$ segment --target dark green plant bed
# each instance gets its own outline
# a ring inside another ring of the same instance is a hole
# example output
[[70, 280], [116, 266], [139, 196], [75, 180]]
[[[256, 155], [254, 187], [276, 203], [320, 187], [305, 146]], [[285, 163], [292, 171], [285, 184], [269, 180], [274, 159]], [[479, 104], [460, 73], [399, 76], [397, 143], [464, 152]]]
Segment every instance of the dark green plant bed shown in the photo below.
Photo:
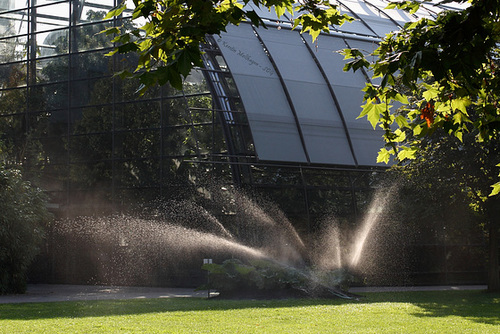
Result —
[[209, 272], [209, 283], [199, 289], [211, 289], [220, 292], [217, 298], [232, 299], [276, 299], [299, 298], [337, 298], [356, 299], [361, 297], [347, 292], [346, 285], [349, 276], [346, 272], [341, 270], [328, 272], [314, 272], [306, 268], [300, 269], [288, 266], [269, 260], [258, 260], [245, 263], [237, 259], [225, 260], [222, 264], [206, 264], [202, 267]]

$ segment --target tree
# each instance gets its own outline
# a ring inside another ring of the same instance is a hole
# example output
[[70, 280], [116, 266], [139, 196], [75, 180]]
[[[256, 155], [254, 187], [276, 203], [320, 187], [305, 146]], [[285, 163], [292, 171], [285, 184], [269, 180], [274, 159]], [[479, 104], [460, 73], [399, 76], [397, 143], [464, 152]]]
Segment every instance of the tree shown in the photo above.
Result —
[[[467, 8], [460, 11], [444, 11], [434, 19], [425, 18], [413, 23], [408, 23], [400, 31], [387, 35], [372, 54], [376, 60], [371, 64], [361, 50], [343, 50], [347, 59], [354, 59], [345, 66], [345, 70], [356, 70], [361, 69], [373, 73], [373, 82], [366, 85], [363, 109], [360, 117], [366, 117], [374, 127], [381, 126], [385, 131], [384, 139], [388, 145], [379, 152], [378, 161], [387, 163], [393, 154], [397, 160], [413, 159], [420, 146], [421, 140], [439, 129], [461, 140], [466, 133], [473, 133], [478, 143], [486, 143], [499, 140], [500, 121], [499, 88], [500, 80], [499, 56], [500, 28], [500, 1], [490, 0], [483, 1], [472, 0]], [[393, 1], [389, 8], [396, 7], [414, 12], [419, 8], [420, 3], [416, 1]], [[494, 195], [500, 193], [500, 182], [496, 182], [490, 195]], [[457, 1], [445, 0], [440, 3], [465, 2], [465, 0]], [[406, 140], [410, 134], [412, 139]]]
[[45, 196], [41, 190], [34, 187], [28, 182], [22, 179], [21, 171], [14, 166], [9, 168], [1, 158], [0, 163], [0, 210], [1, 214], [0, 219], [0, 294], [23, 293], [26, 289], [26, 274], [30, 264], [38, 253], [40, 244], [44, 236], [43, 228], [51, 216], [47, 209]]
[[500, 287], [498, 260], [498, 229], [500, 225], [500, 216], [498, 211], [500, 207], [499, 196], [487, 197], [492, 180], [496, 177], [496, 164], [500, 150], [500, 143], [496, 141], [491, 141], [487, 143], [477, 143], [473, 134], [465, 134], [461, 141], [452, 136], [448, 136], [444, 131], [439, 130], [421, 141], [421, 146], [410, 163], [400, 166], [395, 166], [387, 173], [386, 178], [391, 180], [399, 179], [403, 181], [401, 185], [402, 193], [398, 202], [402, 202], [398, 212], [398, 218], [409, 224], [418, 225], [420, 229], [436, 229], [444, 221], [452, 228], [447, 231], [460, 239], [459, 243], [473, 243], [474, 236], [471, 229], [475, 230], [477, 236], [478, 228], [482, 229], [489, 242], [487, 255], [488, 261], [488, 288], [492, 291], [497, 291]]
[[[308, 0], [297, 2], [293, 0], [245, 0], [241, 2], [229, 0], [217, 1], [193, 0], [134, 0], [135, 7], [132, 16], [133, 20], [146, 20], [145, 24], [138, 28], [128, 30], [123, 27], [113, 27], [103, 31], [109, 35], [118, 35], [112, 40], [119, 45], [109, 54], [135, 52], [139, 54], [138, 64], [134, 73], [125, 70], [119, 73], [121, 77], [136, 77], [140, 79], [142, 92], [153, 85], [170, 83], [174, 88], [181, 89], [182, 85], [182, 77], [186, 77], [194, 66], [202, 66], [200, 43], [206, 42], [206, 35], [217, 35], [224, 31], [227, 25], [232, 24], [237, 25], [247, 19], [257, 26], [265, 25], [261, 18], [252, 10], [244, 5], [251, 4], [268, 8], [273, 8], [279, 18], [287, 11], [291, 13], [300, 13], [293, 23], [295, 27], [301, 25], [301, 32], [309, 32], [315, 39], [321, 31], [329, 31], [329, 25], [340, 25], [346, 21], [353, 20], [349, 16], [340, 13], [337, 6], [323, 0]], [[118, 17], [127, 9], [125, 2], [108, 13], [107, 18]]]
[[[479, 161], [491, 163], [491, 159], [499, 159], [498, 150], [493, 148], [498, 144], [500, 128], [499, 82], [500, 2], [492, 0], [483, 1], [471, 0], [469, 6], [460, 11], [444, 11], [434, 19], [425, 18], [413, 23], [408, 23], [400, 31], [387, 35], [372, 54], [376, 60], [371, 64], [361, 50], [343, 50], [347, 59], [353, 59], [344, 69], [361, 70], [372, 72], [373, 82], [366, 85], [363, 109], [360, 117], [367, 117], [374, 128], [380, 125], [385, 131], [386, 147], [379, 152], [378, 161], [387, 163], [393, 154], [400, 163], [416, 157], [425, 145], [427, 139], [438, 130], [458, 139], [462, 150], [467, 146], [464, 137], [473, 137], [475, 144], [470, 156], [481, 157]], [[481, 181], [489, 180], [494, 190], [489, 191], [483, 187], [476, 187], [475, 193], [482, 202], [482, 208], [489, 219], [490, 263], [488, 284], [490, 290], [500, 290], [498, 258], [498, 231], [500, 224], [498, 220], [499, 200], [500, 184], [497, 177], [493, 178], [490, 173], [496, 168], [471, 163], [468, 172], [469, 177], [479, 177]], [[416, 1], [401, 1], [392, 3], [389, 7], [396, 7], [414, 12], [421, 5]], [[465, 2], [445, 0], [441, 3]], [[435, 147], [431, 147], [435, 154], [439, 151]], [[459, 183], [467, 190], [469, 186]]]

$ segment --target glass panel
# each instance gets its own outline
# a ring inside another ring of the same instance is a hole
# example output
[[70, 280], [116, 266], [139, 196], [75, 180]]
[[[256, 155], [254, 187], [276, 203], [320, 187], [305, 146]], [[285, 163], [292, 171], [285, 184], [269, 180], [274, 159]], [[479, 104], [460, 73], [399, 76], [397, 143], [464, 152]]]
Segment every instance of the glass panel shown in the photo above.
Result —
[[[349, 32], [362, 35], [377, 36], [359, 19], [357, 19], [351, 23], [347, 23], [338, 28], [340, 31]], [[360, 9], [358, 3], [360, 1], [351, 1], [343, 1], [343, 3], [340, 7], [341, 12], [346, 14], [354, 18], [353, 12], [360, 13]]]
[[[38, 182], [41, 187], [46, 191], [51, 192], [63, 191], [68, 175], [68, 168], [66, 164], [61, 165], [59, 164], [55, 164], [52, 159], [53, 159], [51, 155], [48, 163], [43, 166], [43, 175]], [[63, 154], [59, 153], [58, 155], [53, 157], [63, 160], [63, 158], [68, 156], [64, 152]], [[51, 195], [50, 194], [51, 201], [55, 198]]]
[[121, 187], [151, 187], [158, 186], [160, 180], [159, 176], [160, 176], [159, 160], [155, 159], [147, 159], [143, 160], [133, 160], [121, 162], [116, 166], [119, 170], [119, 180]]
[[384, 144], [382, 137], [384, 131], [380, 129], [374, 130], [366, 119], [356, 119], [361, 111], [361, 106], [363, 97], [363, 93], [360, 89], [342, 86], [335, 86], [334, 89], [342, 109], [347, 125], [354, 150], [359, 165], [368, 166], [382, 166], [382, 164], [377, 164], [376, 160], [378, 152]]
[[[26, 67], [22, 64], [16, 63], [18, 64], [12, 64], [0, 65], [0, 88], [4, 89], [6, 88], [10, 88], [26, 86]], [[4, 97], [11, 93], [6, 92], [2, 92], [0, 96]]]
[[309, 170], [305, 169], [304, 172], [305, 179], [307, 185], [329, 187], [344, 187], [350, 189], [351, 185], [350, 180], [347, 174], [343, 172], [333, 171]]
[[85, 134], [96, 133], [111, 132], [112, 128], [113, 110], [111, 106], [103, 106], [99, 107], [95, 107], [76, 109], [71, 109], [72, 133], [77, 134]]
[[336, 189], [334, 190], [317, 189], [308, 191], [309, 208], [311, 213], [317, 215], [332, 214], [336, 217], [350, 217], [354, 215], [353, 197], [351, 191], [344, 191]]
[[17, 9], [26, 8], [27, 6], [27, 1], [25, 0], [0, 0], [0, 11], [5, 11]]
[[209, 94], [210, 92], [209, 88], [207, 84], [204, 76], [201, 70], [196, 70], [191, 72], [191, 74], [185, 79], [183, 87], [184, 91], [186, 95], [192, 94], [205, 93]]
[[64, 2], [51, 5], [38, 7], [33, 12], [30, 18], [32, 20], [36, 20], [35, 28], [35, 32], [39, 32], [43, 31], [52, 30], [62, 27], [67, 27], [69, 24], [69, 2]]
[[159, 128], [161, 124], [160, 115], [160, 103], [156, 101], [145, 101], [147, 102], [126, 104], [122, 106], [121, 110], [116, 110], [115, 123], [115, 129], [125, 129], [127, 130], [151, 128]]
[[12, 12], [10, 13], [0, 14], [0, 37], [6, 37], [16, 35], [21, 35], [27, 33], [27, 24], [25, 21], [26, 10]]
[[228, 27], [228, 33], [217, 39], [220, 48], [230, 68], [244, 104], [248, 119], [252, 132], [257, 153], [260, 159], [266, 160], [306, 162], [305, 156], [293, 115], [291, 111], [279, 79], [273, 69], [270, 61], [249, 25], [243, 25], [237, 28]]
[[2, 63], [19, 61], [27, 59], [26, 46], [27, 40], [25, 36], [18, 37], [6, 38], [0, 40], [0, 59]]
[[73, 81], [71, 85], [72, 85], [70, 100], [71, 100], [71, 105], [77, 107], [89, 105], [102, 104], [111, 103], [113, 99], [112, 95], [113, 91], [113, 78], [103, 78], [99, 79], [80, 81]]
[[191, 123], [188, 117], [187, 108], [184, 98], [174, 98], [176, 99], [164, 100], [163, 103], [164, 114], [163, 119], [163, 126], [174, 125], [183, 125], [189, 123]]
[[117, 79], [116, 83], [118, 87], [120, 87], [121, 94], [117, 95], [117, 99], [121, 98], [121, 101], [133, 101], [149, 99], [156, 98], [160, 97], [160, 93], [161, 87], [155, 86], [151, 87], [141, 96], [137, 91], [141, 84], [138, 79], [129, 79], [123, 80]]
[[73, 28], [72, 33], [72, 39], [74, 47], [73, 51], [84, 51], [91, 50], [100, 49], [113, 46], [112, 45], [110, 36], [103, 34], [98, 34], [103, 30], [112, 26], [112, 22], [106, 22], [104, 23], [99, 23], [77, 27]]
[[[343, 56], [336, 52], [346, 48], [347, 47], [341, 37], [321, 35], [321, 41], [314, 45], [308, 38], [309, 46], [314, 50], [314, 54], [319, 61], [329, 81], [333, 85], [340, 85], [364, 88], [366, 81], [361, 71], [351, 72], [343, 72], [343, 66], [347, 61], [343, 60]], [[351, 44], [351, 39], [347, 41]]]
[[[211, 129], [210, 131], [206, 130], [205, 131], [209, 132], [214, 137], [209, 140], [212, 140], [212, 151], [211, 153], [215, 154], [219, 154], [222, 152], [227, 152], [228, 148], [222, 127], [219, 121], [216, 121], [215, 123], [211, 125]], [[209, 139], [205, 138], [205, 139], [201, 138], [200, 140], [206, 140], [207, 143]], [[236, 148], [237, 152], [234, 153], [238, 154], [238, 148]], [[221, 167], [222, 166], [217, 166], [217, 168]], [[240, 149], [240, 151], [245, 151]]]
[[106, 133], [104, 134], [86, 135], [74, 136], [70, 137], [70, 162], [80, 162], [84, 161], [93, 162], [97, 166], [101, 166], [97, 163], [103, 160], [111, 159], [112, 145], [112, 133]]
[[44, 82], [51, 83], [49, 82], [68, 81], [68, 56], [62, 56], [64, 57], [59, 57], [47, 59], [39, 59], [36, 61], [37, 65], [37, 71], [38, 75], [37, 78], [40, 82]]
[[286, 168], [260, 167], [258, 166], [253, 166], [252, 173], [254, 176], [255, 181], [253, 182], [263, 185], [269, 184], [270, 185], [301, 185], [302, 181], [300, 171], [296, 169]]
[[101, 51], [99, 52], [92, 52], [88, 53], [76, 54], [71, 55], [72, 67], [72, 77], [75, 79], [79, 79], [101, 77], [106, 75], [110, 75], [112, 72], [113, 58], [104, 56], [107, 51]]
[[[75, 6], [75, 12], [74, 22], [79, 23], [84, 23], [103, 20], [108, 11], [114, 7], [114, 0], [95, 0], [91, 2], [80, 0], [79, 4]], [[83, 8], [81, 7], [83, 3]]]
[[34, 86], [30, 88], [29, 109], [30, 111], [51, 110], [55, 109], [68, 108], [68, 87], [67, 83], [59, 83], [57, 84], [52, 84], [40, 86]]
[[27, 104], [26, 101], [26, 88], [22, 88], [18, 89], [14, 89], [6, 91], [0, 91], [0, 115], [21, 114], [25, 112]]
[[295, 214], [302, 213], [306, 214], [306, 203], [303, 190], [299, 188], [291, 187], [285, 187], [278, 189], [262, 189], [258, 192], [264, 193], [267, 198], [272, 198], [273, 203], [280, 203], [280, 209], [287, 213], [291, 213]]
[[333, 98], [326, 86], [294, 81], [294, 82], [287, 81], [286, 83], [293, 101], [299, 120], [307, 149], [311, 162], [316, 163], [322, 163], [348, 165], [354, 165], [354, 159], [347, 138], [347, 134], [338, 114], [337, 108], [333, 103]]
[[[5, 116], [0, 114], [0, 133], [2, 133], [2, 140], [9, 150], [9, 148], [14, 148], [14, 152], [20, 150], [23, 145], [17, 144], [23, 139], [24, 128], [26, 121], [26, 117], [24, 114], [16, 115]], [[0, 112], [3, 114], [2, 102], [0, 100]]]
[[[67, 153], [67, 137], [49, 137], [47, 138], [41, 138], [40, 141], [43, 147], [46, 154], [46, 160], [52, 164], [66, 164], [68, 156]], [[45, 170], [44, 173], [45, 176]]]
[[259, 32], [280, 71], [284, 79], [297, 115], [311, 163], [318, 163], [343, 164], [353, 165], [354, 161], [342, 122], [327, 84], [322, 75], [316, 63], [300, 37], [299, 33], [294, 31], [284, 31], [273, 29], [265, 30], [261, 29]]
[[409, 14], [409, 13], [402, 10], [394, 9], [390, 9], [388, 10], [384, 8], [388, 5], [385, 1], [381, 0], [370, 0], [371, 4], [376, 6], [381, 10], [390, 17], [396, 21], [402, 26], [403, 26], [406, 22], [415, 21], [415, 16]]
[[144, 130], [142, 131], [128, 131], [115, 133], [115, 148], [114, 152], [116, 157], [131, 159], [134, 158], [158, 157], [160, 153], [160, 130]]
[[163, 128], [163, 155], [170, 156], [178, 156], [191, 155], [196, 154], [197, 150], [196, 140], [195, 140], [192, 127], [181, 127]]
[[72, 195], [76, 195], [75, 189], [85, 189], [92, 188], [93, 191], [91, 195], [92, 197], [96, 196], [96, 187], [99, 188], [107, 187], [106, 192], [105, 192], [108, 196], [111, 189], [112, 167], [112, 161], [95, 161], [93, 162], [73, 164], [69, 166], [70, 170], [70, 177], [72, 190]]
[[194, 130], [196, 134], [196, 140], [198, 141], [200, 154], [205, 155], [206, 155], [210, 154], [213, 150], [213, 146], [212, 139], [213, 141], [212, 129], [213, 131], [211, 123], [208, 125], [200, 126], [196, 126], [195, 125]]
[[[36, 4], [37, 7], [45, 5], [48, 5], [56, 3], [68, 3], [71, 1], [69, 0], [31, 0], [32, 2], [32, 4]], [[27, 2], [26, 0], [23, 1]]]
[[[358, 14], [361, 20], [365, 22], [370, 28], [376, 32], [378, 36], [384, 36], [385, 34], [395, 30], [398, 28], [394, 23], [387, 19], [387, 17], [375, 8], [362, 1], [347, 0], [342, 2], [352, 11]], [[342, 25], [342, 30], [346, 29], [350, 29], [349, 24]]]
[[211, 109], [212, 103], [212, 99], [211, 95], [203, 95], [199, 96], [192, 96], [187, 98], [187, 103], [190, 109], [190, 115], [193, 123], [201, 123], [212, 122], [213, 115]]
[[62, 110], [56, 110], [49, 112], [42, 112], [38, 114], [37, 119], [38, 127], [43, 130], [43, 134], [41, 131], [39, 135], [48, 136], [66, 136], [68, 132], [68, 114], [66, 109]]
[[68, 30], [56, 30], [58, 31], [45, 32], [37, 34], [36, 37], [38, 52], [37, 57], [43, 57], [68, 53], [69, 46], [68, 41]]

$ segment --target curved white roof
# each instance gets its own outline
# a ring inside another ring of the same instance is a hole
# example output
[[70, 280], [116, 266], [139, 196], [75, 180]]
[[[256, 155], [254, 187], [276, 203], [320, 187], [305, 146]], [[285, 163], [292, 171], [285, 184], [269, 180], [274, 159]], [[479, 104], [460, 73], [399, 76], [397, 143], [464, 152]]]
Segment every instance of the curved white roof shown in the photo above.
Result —
[[260, 160], [314, 164], [354, 166], [382, 166], [375, 161], [379, 150], [383, 145], [382, 130], [374, 130], [365, 119], [356, 119], [361, 111], [363, 94], [361, 90], [369, 79], [367, 74], [362, 71], [343, 73], [344, 59], [336, 51], [349, 47], [372, 51], [382, 36], [401, 27], [404, 23], [425, 16], [434, 16], [443, 8], [424, 5], [414, 16], [399, 10], [385, 10], [389, 1], [375, 0], [366, 1], [343, 0], [335, 1], [344, 12], [356, 18], [355, 22], [346, 24], [329, 34], [321, 34], [316, 43], [312, 43], [310, 35], [302, 35], [296, 30], [291, 30], [290, 22], [279, 22], [276, 16], [267, 10], [256, 10], [266, 22], [268, 29], [256, 28], [249, 24], [228, 27], [227, 32], [215, 39], [233, 76], [243, 102], [253, 137], [257, 155]]

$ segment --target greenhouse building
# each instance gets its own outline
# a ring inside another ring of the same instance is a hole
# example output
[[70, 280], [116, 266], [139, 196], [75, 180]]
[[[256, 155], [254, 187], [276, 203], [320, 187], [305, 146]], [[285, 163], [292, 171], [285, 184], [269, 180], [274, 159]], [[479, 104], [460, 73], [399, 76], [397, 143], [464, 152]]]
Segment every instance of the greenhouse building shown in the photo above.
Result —
[[[118, 0], [0, 0], [0, 138], [11, 160], [23, 165], [25, 176], [44, 189], [50, 198], [50, 208], [57, 216], [67, 217], [79, 215], [121, 213], [135, 204], [174, 198], [188, 188], [201, 189], [205, 187], [236, 188], [259, 196], [276, 204], [301, 235], [318, 230], [321, 219], [332, 214], [339, 220], [356, 221], [367, 210], [377, 175], [388, 166], [376, 162], [377, 153], [383, 145], [382, 130], [374, 130], [366, 119], [359, 119], [365, 83], [370, 81], [370, 72], [343, 72], [344, 59], [337, 51], [347, 48], [357, 48], [370, 53], [384, 35], [419, 17], [434, 17], [446, 7], [425, 5], [414, 16], [402, 11], [385, 9], [388, 0], [332, 0], [345, 13], [355, 18], [354, 22], [331, 28], [330, 34], [322, 33], [316, 41], [292, 28], [291, 17], [278, 18], [266, 10], [254, 8], [266, 24], [268, 29], [258, 28], [249, 23], [228, 27], [224, 34], [207, 37], [207, 43], [202, 45], [204, 66], [193, 71], [185, 80], [182, 92], [168, 86], [150, 88], [142, 97], [137, 92], [140, 83], [131, 79], [123, 80], [113, 74], [124, 69], [133, 69], [137, 59], [134, 54], [105, 56], [114, 48], [107, 35], [98, 32], [115, 25], [135, 25], [127, 17], [127, 10], [120, 19], [103, 19]], [[427, 272], [425, 281], [417, 273], [411, 277], [422, 282], [454, 282], [468, 279], [466, 275], [452, 276], [448, 269], [426, 263], [417, 265], [413, 271]], [[446, 258], [446, 246], [437, 243], [420, 249], [429, 254], [428, 258]], [[52, 281], [65, 280], [52, 275]]]

